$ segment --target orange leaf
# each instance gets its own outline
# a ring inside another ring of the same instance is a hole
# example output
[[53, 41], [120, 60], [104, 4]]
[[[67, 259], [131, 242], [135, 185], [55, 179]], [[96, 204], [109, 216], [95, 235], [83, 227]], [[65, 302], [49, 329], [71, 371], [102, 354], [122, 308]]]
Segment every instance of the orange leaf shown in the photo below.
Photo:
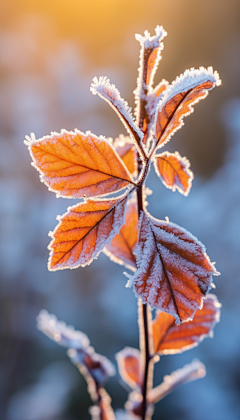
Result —
[[127, 199], [127, 194], [120, 197], [103, 201], [90, 199], [85, 202], [69, 208], [67, 213], [62, 216], [59, 223], [51, 235], [53, 238], [48, 248], [51, 250], [49, 262], [49, 270], [54, 270], [68, 268], [75, 268], [87, 265], [91, 263], [93, 259], [97, 257], [106, 244], [111, 241], [120, 228], [124, 220], [124, 215]]
[[212, 274], [217, 275], [216, 269], [211, 263], [205, 251], [205, 247], [197, 239], [184, 229], [168, 221], [163, 221], [152, 218], [149, 214], [142, 212], [139, 233], [140, 231], [138, 247], [136, 251], [138, 268], [132, 278], [132, 282], [137, 296], [141, 298], [143, 303], [147, 303], [153, 308], [157, 308], [174, 316], [177, 324], [188, 321], [192, 319], [197, 309], [202, 306], [203, 297], [207, 294], [211, 286]]
[[130, 174], [110, 143], [104, 137], [98, 137], [88, 132], [84, 134], [77, 130], [70, 132], [63, 130], [59, 133], [54, 133], [39, 140], [29, 139], [27, 143], [36, 168], [41, 172], [41, 180], [48, 186], [50, 190], [56, 192], [59, 196], [79, 198], [85, 196], [89, 197], [103, 195], [120, 190], [133, 182]]
[[220, 303], [215, 295], [209, 294], [205, 300], [204, 300], [202, 309], [198, 309], [194, 316], [193, 320], [178, 326], [176, 325], [174, 317], [164, 312], [158, 311], [156, 317], [153, 322], [153, 336], [155, 353], [164, 354], [173, 354], [180, 353], [186, 350], [188, 350], [196, 346], [206, 337], [212, 334], [212, 331], [215, 326], [216, 322], [219, 322], [220, 316]]
[[193, 105], [207, 96], [209, 90], [221, 83], [218, 74], [210, 68], [207, 69], [201, 68], [198, 70], [192, 69], [187, 71], [179, 77], [176, 80], [166, 91], [162, 99], [159, 103], [156, 115], [155, 132], [156, 141], [155, 148], [162, 147], [168, 141], [176, 131], [182, 127], [183, 123], [183, 118], [193, 112]]
[[136, 148], [130, 137], [126, 137], [122, 135], [114, 142], [114, 146], [118, 154], [121, 158], [126, 166], [129, 172], [134, 175], [136, 173], [137, 167], [137, 153]]
[[173, 154], [166, 152], [159, 155], [154, 155], [154, 165], [156, 172], [161, 179], [164, 185], [169, 188], [173, 191], [177, 190], [184, 195], [187, 196], [190, 190], [193, 178], [194, 177], [192, 172], [189, 168], [190, 164], [186, 158], [183, 158], [176, 152]]
[[123, 380], [133, 389], [137, 387], [141, 386], [141, 370], [140, 355], [140, 351], [134, 348], [126, 347], [121, 351], [116, 354], [116, 357], [118, 365], [119, 372]]
[[132, 253], [136, 250], [138, 235], [138, 218], [137, 205], [135, 201], [131, 201], [128, 203], [125, 220], [125, 224], [121, 228], [118, 234], [112, 240], [111, 244], [106, 245], [104, 249], [105, 254], [109, 256], [111, 260], [125, 266], [131, 270], [135, 270], [136, 266], [136, 256]]

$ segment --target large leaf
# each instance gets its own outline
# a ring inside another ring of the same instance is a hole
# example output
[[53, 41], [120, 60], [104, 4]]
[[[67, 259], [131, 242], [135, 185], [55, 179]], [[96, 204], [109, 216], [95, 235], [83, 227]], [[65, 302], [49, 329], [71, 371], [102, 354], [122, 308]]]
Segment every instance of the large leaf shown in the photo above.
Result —
[[159, 311], [158, 312], [153, 322], [153, 336], [155, 353], [162, 354], [176, 354], [192, 348], [196, 346], [206, 337], [211, 335], [216, 322], [218, 322], [220, 318], [220, 305], [216, 296], [209, 294], [203, 304], [202, 309], [197, 310], [192, 321], [187, 322], [177, 326], [174, 317], [166, 313]]
[[176, 151], [174, 154], [166, 152], [159, 155], [155, 155], [154, 160], [154, 165], [156, 172], [161, 179], [164, 185], [169, 188], [173, 191], [177, 190], [184, 195], [187, 196], [191, 187], [192, 182], [193, 178], [193, 172], [189, 169], [190, 163], [186, 158], [182, 158]]
[[155, 145], [156, 149], [163, 146], [172, 136], [175, 132], [183, 126], [183, 118], [193, 112], [193, 105], [195, 104], [207, 96], [209, 90], [211, 90], [215, 85], [219, 85], [221, 82], [218, 73], [213, 71], [211, 67], [205, 70], [202, 66], [199, 70], [193, 69], [185, 71], [185, 73], [179, 77], [168, 87], [159, 103], [156, 113], [155, 130], [155, 135], [156, 141]]
[[205, 251], [205, 247], [193, 236], [188, 232], [182, 228], [168, 221], [163, 221], [152, 218], [149, 214], [142, 212], [139, 233], [139, 243], [136, 251], [137, 257], [137, 270], [132, 278], [135, 293], [142, 299], [143, 303], [147, 303], [153, 308], [157, 308], [174, 316], [177, 324], [188, 321], [192, 319], [197, 309], [202, 306], [203, 297], [207, 294], [211, 286], [212, 274], [218, 274], [215, 268], [211, 263]]
[[136, 270], [136, 257], [134, 253], [137, 245], [138, 233], [138, 217], [137, 206], [136, 201], [131, 201], [128, 203], [125, 220], [125, 224], [121, 228], [119, 232], [113, 239], [110, 244], [107, 244], [104, 249], [105, 254], [109, 256], [111, 260], [120, 264], [124, 264], [128, 268], [132, 270]]
[[62, 216], [59, 223], [51, 235], [53, 238], [48, 248], [51, 250], [49, 262], [49, 270], [54, 270], [68, 268], [75, 268], [87, 265], [91, 263], [93, 259], [97, 257], [106, 244], [111, 241], [120, 228], [124, 220], [125, 208], [127, 200], [127, 194], [115, 199], [103, 200], [96, 200], [90, 199], [85, 202], [69, 208], [67, 213]]
[[117, 359], [119, 373], [124, 381], [133, 389], [141, 387], [141, 380], [142, 376], [141, 367], [141, 363], [140, 361], [141, 355], [139, 350], [134, 348], [126, 347], [121, 351], [116, 354], [116, 361]]
[[72, 198], [100, 196], [122, 189], [133, 182], [130, 174], [123, 162], [119, 157], [110, 143], [103, 137], [98, 137], [88, 132], [85, 134], [77, 130], [70, 132], [63, 130], [59, 133], [52, 133], [52, 135], [44, 137], [38, 140], [28, 138], [27, 142], [35, 167], [40, 171], [42, 181], [48, 186], [50, 190], [55, 192], [60, 196]]

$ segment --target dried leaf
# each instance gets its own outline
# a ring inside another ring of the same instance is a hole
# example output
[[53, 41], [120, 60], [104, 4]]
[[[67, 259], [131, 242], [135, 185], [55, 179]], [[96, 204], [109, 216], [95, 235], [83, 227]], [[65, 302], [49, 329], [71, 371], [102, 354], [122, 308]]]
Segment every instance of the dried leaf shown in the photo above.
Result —
[[124, 349], [116, 354], [116, 361], [117, 359], [119, 373], [124, 381], [126, 383], [133, 389], [141, 386], [141, 364], [140, 359], [141, 355], [139, 350], [134, 348], [126, 347]]
[[119, 230], [124, 220], [125, 209], [127, 200], [127, 194], [115, 199], [101, 200], [96, 200], [90, 199], [85, 202], [69, 208], [67, 213], [58, 219], [61, 220], [51, 235], [53, 238], [48, 248], [51, 250], [49, 262], [49, 270], [53, 270], [69, 268], [76, 268], [80, 266], [85, 266], [91, 263], [93, 259], [97, 257], [106, 244], [111, 241]]
[[213, 328], [215, 327], [216, 322], [219, 322], [220, 316], [220, 303], [215, 295], [209, 294], [205, 300], [204, 300], [202, 309], [197, 310], [192, 321], [187, 322], [177, 326], [174, 317], [164, 312], [158, 311], [156, 317], [153, 322], [153, 331], [154, 347], [155, 353], [161, 354], [173, 354], [180, 353], [186, 350], [188, 350], [196, 346], [206, 337], [212, 335]]
[[128, 268], [132, 270], [136, 270], [136, 257], [134, 254], [137, 245], [138, 235], [138, 214], [136, 201], [131, 201], [128, 203], [125, 220], [125, 224], [121, 228], [118, 234], [112, 240], [111, 244], [106, 245], [104, 249], [105, 254], [109, 256], [111, 260], [119, 264], [124, 265]]
[[194, 177], [192, 172], [189, 168], [190, 164], [186, 158], [182, 158], [176, 151], [174, 154], [166, 152], [159, 155], [154, 155], [154, 166], [157, 174], [161, 179], [164, 185], [169, 188], [173, 191], [177, 190], [184, 195], [187, 196], [190, 190], [193, 178]]
[[55, 192], [60, 196], [71, 198], [79, 198], [85, 196], [91, 197], [105, 195], [120, 190], [133, 182], [130, 174], [126, 167], [110, 143], [103, 137], [98, 137], [88, 132], [84, 134], [77, 130], [70, 132], [63, 130], [59, 133], [52, 133], [52, 135], [44, 137], [38, 140], [28, 138], [26, 142], [33, 160], [35, 168], [39, 170], [41, 174], [41, 180], [48, 186], [50, 190]]
[[142, 299], [143, 303], [147, 303], [153, 308], [157, 308], [174, 316], [177, 324], [188, 321], [192, 319], [197, 309], [202, 306], [203, 297], [207, 294], [211, 286], [212, 274], [217, 275], [216, 269], [210, 261], [205, 251], [205, 247], [197, 239], [184, 229], [168, 221], [163, 221], [152, 218], [149, 214], [142, 212], [141, 216], [139, 232], [140, 232], [138, 246], [136, 251], [137, 259], [137, 270], [132, 277], [132, 281], [136, 295]]
[[158, 386], [150, 390], [148, 398], [149, 402], [154, 404], [161, 400], [181, 385], [185, 384], [192, 381], [205, 377], [206, 371], [204, 364], [199, 361], [198, 359], [194, 359], [191, 364], [184, 365], [186, 366], [173, 372], [169, 375], [165, 376], [163, 382]]
[[207, 96], [209, 90], [221, 83], [218, 73], [213, 71], [211, 67], [206, 70], [202, 66], [199, 70], [193, 69], [185, 71], [185, 73], [176, 79], [168, 88], [165, 92], [161, 101], [159, 102], [156, 114], [155, 129], [155, 136], [156, 140], [155, 149], [163, 146], [172, 136], [176, 131], [182, 127], [183, 123], [183, 118], [193, 112], [193, 105], [195, 104]]

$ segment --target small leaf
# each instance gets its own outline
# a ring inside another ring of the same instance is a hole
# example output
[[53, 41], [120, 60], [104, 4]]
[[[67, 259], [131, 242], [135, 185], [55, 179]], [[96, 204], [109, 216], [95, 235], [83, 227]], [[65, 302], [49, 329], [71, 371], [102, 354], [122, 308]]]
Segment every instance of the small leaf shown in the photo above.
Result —
[[133, 285], [136, 295], [142, 299], [143, 303], [147, 303], [153, 308], [157, 308], [174, 316], [177, 324], [192, 320], [196, 310], [202, 306], [203, 297], [207, 294], [211, 286], [212, 274], [218, 274], [215, 268], [211, 263], [205, 251], [205, 247], [197, 239], [184, 229], [175, 224], [165, 221], [158, 220], [153, 218], [148, 214], [142, 211], [140, 222], [139, 233], [140, 231], [138, 247], [136, 251], [137, 259], [137, 269], [132, 278]]
[[219, 323], [220, 315], [220, 305], [216, 296], [211, 294], [210, 293], [204, 301], [202, 309], [198, 309], [194, 316], [193, 320], [178, 326], [176, 325], [174, 317], [164, 312], [158, 311], [156, 317], [153, 322], [153, 336], [155, 353], [161, 354], [173, 354], [180, 353], [186, 350], [188, 350], [196, 346], [206, 337], [211, 335], [217, 321]]
[[199, 70], [193, 69], [185, 71], [185, 73], [176, 79], [167, 89], [158, 105], [156, 113], [155, 128], [155, 139], [156, 137], [155, 150], [163, 146], [172, 136], [176, 131], [182, 127], [183, 123], [183, 118], [193, 112], [193, 105], [195, 104], [207, 96], [209, 90], [221, 83], [218, 73], [213, 71], [211, 67], [206, 70], [202, 66]]
[[182, 158], [176, 151], [174, 154], [166, 152], [159, 155], [154, 155], [154, 166], [157, 174], [161, 179], [164, 185], [169, 188], [173, 191], [177, 190], [184, 195], [187, 196], [190, 190], [193, 178], [194, 177], [192, 172], [189, 168], [190, 164], [186, 158]]
[[126, 136], [121, 135], [116, 139], [114, 143], [114, 147], [126, 166], [129, 172], [133, 175], [135, 175], [137, 170], [137, 153], [136, 148], [130, 137], [126, 137]]
[[119, 264], [124, 265], [128, 268], [134, 271], [136, 268], [136, 257], [134, 254], [137, 245], [138, 233], [138, 217], [137, 206], [136, 201], [131, 201], [128, 203], [125, 220], [125, 224], [121, 228], [119, 232], [113, 239], [110, 244], [106, 245], [104, 249], [105, 254], [109, 256], [111, 260]]
[[115, 199], [103, 200], [105, 201], [89, 199], [85, 202], [69, 208], [67, 213], [62, 216], [59, 223], [51, 235], [53, 239], [48, 247], [51, 251], [49, 261], [49, 270], [53, 270], [69, 268], [76, 268], [80, 266], [85, 266], [91, 263], [93, 259], [97, 257], [107, 243], [110, 242], [119, 230], [124, 220], [125, 209], [127, 200], [127, 194]]
[[119, 373], [124, 381], [126, 383], [133, 389], [138, 388], [141, 384], [141, 375], [142, 377], [140, 358], [141, 357], [140, 352], [138, 349], [126, 347], [124, 349], [116, 354], [116, 361], [117, 359]]
[[163, 382], [158, 386], [150, 390], [148, 398], [149, 402], [154, 404], [161, 400], [181, 385], [185, 384], [192, 381], [205, 377], [206, 371], [204, 364], [199, 361], [198, 359], [194, 359], [191, 363], [184, 366], [184, 367], [173, 372], [169, 375], [165, 376]]
[[[106, 77], [100, 77], [99, 80], [95, 77], [91, 86], [90, 91], [95, 95], [99, 95], [103, 99], [110, 104], [121, 120], [123, 124], [129, 133], [132, 139], [135, 143], [138, 148], [138, 144], [143, 136], [142, 132], [135, 123], [132, 116], [131, 110], [128, 105], [127, 102], [122, 99], [118, 90]], [[139, 151], [141, 154], [141, 149]]]
[[70, 132], [63, 130], [59, 133], [52, 133], [52, 135], [44, 137], [38, 140], [28, 138], [27, 144], [31, 155], [33, 159], [33, 166], [40, 171], [42, 181], [48, 186], [50, 190], [55, 192], [60, 196], [71, 198], [79, 198], [85, 196], [91, 197], [105, 195], [120, 190], [133, 182], [130, 174], [126, 167], [110, 143], [103, 137], [98, 137], [89, 132], [85, 134], [77, 130]]

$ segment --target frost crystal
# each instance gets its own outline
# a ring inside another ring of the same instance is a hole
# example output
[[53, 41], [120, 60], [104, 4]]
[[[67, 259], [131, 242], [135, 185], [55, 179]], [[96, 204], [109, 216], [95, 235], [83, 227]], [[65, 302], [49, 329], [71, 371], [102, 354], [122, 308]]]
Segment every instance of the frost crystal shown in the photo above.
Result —
[[73, 326], [67, 326], [64, 322], [58, 321], [55, 315], [49, 313], [45, 310], [41, 310], [37, 318], [37, 328], [41, 331], [51, 339], [56, 342], [60, 345], [65, 347], [84, 350], [89, 346], [89, 340], [87, 336], [83, 333], [75, 330]]

